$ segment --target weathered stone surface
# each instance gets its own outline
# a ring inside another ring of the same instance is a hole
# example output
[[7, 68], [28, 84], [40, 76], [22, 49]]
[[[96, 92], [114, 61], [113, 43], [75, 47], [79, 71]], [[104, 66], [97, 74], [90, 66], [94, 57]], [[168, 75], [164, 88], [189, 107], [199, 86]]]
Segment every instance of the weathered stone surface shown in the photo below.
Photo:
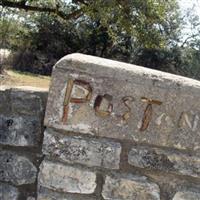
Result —
[[39, 189], [37, 200], [98, 200], [99, 198], [95, 196], [89, 195], [82, 195], [72, 194], [60, 193], [41, 187]]
[[41, 122], [37, 117], [29, 116], [10, 116], [0, 115], [0, 144], [5, 144], [15, 146], [36, 146], [41, 139], [41, 133], [42, 135], [41, 126]]
[[0, 183], [0, 200], [17, 200], [19, 195], [19, 193], [18, 189], [10, 185], [4, 183]]
[[189, 191], [184, 191], [182, 192], [177, 192], [174, 197], [173, 200], [200, 200], [200, 193]]
[[42, 101], [41, 97], [38, 95], [36, 91], [30, 90], [22, 91], [18, 89], [12, 89], [11, 92], [10, 96], [11, 102], [12, 113], [22, 114], [29, 115], [39, 116], [41, 115], [43, 110]]
[[60, 134], [50, 129], [47, 129], [44, 134], [43, 151], [44, 154], [53, 157], [55, 157], [63, 161], [71, 163], [77, 163], [86, 165], [91, 166], [95, 166], [108, 168], [113, 169], [118, 169], [120, 161], [121, 146], [119, 143], [104, 141], [106, 140], [88, 139], [83, 139], [79, 137], [71, 137]]
[[47, 89], [45, 89], [30, 87], [25, 86], [21, 87], [12, 87], [0, 86], [0, 113], [3, 114], [13, 114], [13, 113], [21, 115], [28, 115], [40, 117], [43, 115], [44, 109], [46, 103], [47, 95]]
[[164, 150], [156, 148], [135, 147], [134, 148], [133, 147], [129, 153], [128, 158], [128, 163], [137, 167], [144, 168], [156, 169], [174, 172], [195, 177], [199, 177], [200, 175], [200, 158], [196, 156], [186, 155], [188, 154], [179, 153], [171, 151]]
[[[190, 79], [132, 65], [100, 58], [78, 54], [73, 54], [65, 57], [58, 62], [54, 68], [51, 89], [50, 89], [45, 121], [45, 125], [69, 131], [73, 131], [111, 138], [125, 139], [133, 141], [181, 149], [197, 150], [200, 149], [200, 82]], [[75, 89], [79, 86], [79, 90]]]
[[10, 145], [15, 146], [36, 146], [40, 142], [42, 137], [41, 128], [43, 120], [45, 102], [47, 94], [46, 90], [41, 90], [34, 88], [29, 88], [25, 87], [19, 88], [14, 88], [0, 87], [0, 144]]
[[10, 113], [10, 98], [9, 100], [10, 95], [10, 91], [5, 88], [1, 87], [0, 88], [0, 113], [7, 114], [9, 111]]
[[36, 198], [32, 197], [28, 197], [27, 200], [36, 200]]
[[102, 194], [105, 200], [155, 200], [160, 200], [160, 191], [159, 186], [154, 183], [150, 182], [145, 178], [147, 177], [143, 177], [133, 176], [131, 175], [127, 177], [115, 177], [107, 176], [103, 187], [103, 191]]
[[96, 174], [93, 172], [76, 168], [70, 166], [66, 166], [62, 164], [58, 163], [54, 163], [47, 161], [43, 161], [40, 167], [39, 180], [39, 185], [50, 189], [59, 191], [64, 192], [74, 193], [89, 194], [93, 193], [96, 187]]
[[0, 154], [0, 181], [3, 181], [10, 182], [16, 185], [30, 184], [35, 182], [36, 180], [37, 169], [36, 168], [30, 160], [29, 160], [25, 157], [19, 156], [16, 154], [12, 152], [6, 151], [1, 151]]

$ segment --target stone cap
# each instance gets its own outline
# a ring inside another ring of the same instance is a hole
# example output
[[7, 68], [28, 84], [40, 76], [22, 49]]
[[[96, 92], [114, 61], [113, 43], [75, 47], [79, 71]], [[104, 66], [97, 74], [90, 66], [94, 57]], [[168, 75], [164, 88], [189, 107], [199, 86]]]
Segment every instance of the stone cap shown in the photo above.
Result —
[[44, 123], [49, 128], [54, 128], [65, 131], [70, 131], [78, 133], [123, 140], [128, 140], [134, 142], [184, 150], [196, 151], [200, 151], [200, 82], [195, 80], [133, 65], [91, 56], [79, 54], [73, 54], [65, 57], [56, 63], [53, 71]]
[[156, 86], [175, 88], [179, 87], [180, 85], [186, 87], [200, 88], [200, 81], [185, 77], [155, 70], [135, 65], [107, 59], [94, 56], [86, 55], [78, 53], [73, 53], [75, 54], [70, 54], [64, 57], [57, 62], [54, 68], [58, 68], [68, 70], [75, 70], [81, 73], [86, 73], [92, 75], [96, 75], [99, 77], [109, 77], [113, 79], [122, 80], [126, 79], [127, 80], [131, 79], [131, 81], [137, 82], [141, 84], [141, 80], [148, 80], [146, 79], [154, 80]]

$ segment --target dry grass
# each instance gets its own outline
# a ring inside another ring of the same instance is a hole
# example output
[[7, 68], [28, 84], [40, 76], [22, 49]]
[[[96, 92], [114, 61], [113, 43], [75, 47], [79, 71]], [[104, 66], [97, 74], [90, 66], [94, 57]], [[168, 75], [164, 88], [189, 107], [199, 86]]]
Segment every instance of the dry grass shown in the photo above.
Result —
[[6, 70], [4, 75], [0, 75], [0, 87], [1, 85], [14, 86], [28, 86], [44, 88], [49, 88], [50, 81], [50, 77], [48, 76], [34, 75], [34, 74], [18, 72], [19, 71], [7, 70]]

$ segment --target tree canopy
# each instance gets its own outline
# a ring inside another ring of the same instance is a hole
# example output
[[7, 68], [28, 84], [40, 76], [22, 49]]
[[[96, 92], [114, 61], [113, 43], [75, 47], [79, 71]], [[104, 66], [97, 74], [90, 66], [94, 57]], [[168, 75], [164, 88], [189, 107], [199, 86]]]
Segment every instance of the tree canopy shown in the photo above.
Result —
[[[198, 37], [199, 31], [198, 27], [200, 23], [196, 15], [191, 11], [186, 14], [187, 20], [181, 15], [177, 0], [108, 0], [23, 0], [0, 0], [1, 11], [1, 20], [0, 24], [1, 28], [0, 35], [2, 39], [2, 46], [6, 48], [12, 48], [15, 52], [14, 65], [21, 69], [28, 70], [31, 66], [35, 66], [33, 72], [38, 73], [50, 73], [53, 63], [58, 59], [68, 53], [78, 52], [105, 57], [142, 65], [153, 68], [189, 76], [198, 75], [199, 47], [199, 41]], [[181, 35], [183, 27], [186, 23], [193, 27], [190, 35], [185, 36]], [[25, 59], [26, 55], [29, 65], [20, 62], [21, 58]]]
[[0, 0], [0, 5], [4, 7], [15, 8], [21, 9], [27, 11], [31, 11], [44, 12], [56, 15], [66, 21], [69, 20], [82, 20], [84, 17], [85, 21], [89, 19], [97, 23], [99, 23], [99, 27], [103, 27], [106, 28], [111, 37], [116, 38], [120, 32], [121, 33], [133, 36], [145, 47], [150, 48], [161, 47], [166, 45], [169, 41], [168, 41], [176, 29], [178, 24], [175, 20], [177, 20], [178, 16], [177, 8], [178, 8], [177, 2], [174, 0], [148, 0], [144, 1], [138, 0], [76, 0], [69, 1], [63, 0], [16, 0]]

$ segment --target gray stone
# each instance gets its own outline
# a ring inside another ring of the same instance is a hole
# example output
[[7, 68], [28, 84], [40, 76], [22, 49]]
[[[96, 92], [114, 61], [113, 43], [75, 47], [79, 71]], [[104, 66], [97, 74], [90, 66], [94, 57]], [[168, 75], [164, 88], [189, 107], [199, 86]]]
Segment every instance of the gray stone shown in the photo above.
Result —
[[86, 195], [70, 194], [56, 192], [42, 187], [41, 187], [39, 189], [37, 200], [98, 200], [99, 198], [95, 196], [90, 195]]
[[25, 200], [36, 200], [36, 198], [34, 197], [29, 197]]
[[8, 87], [0, 86], [0, 113], [3, 114], [13, 114], [13, 113], [21, 115], [28, 115], [40, 117], [43, 117], [43, 114], [46, 102], [47, 96], [47, 90], [45, 89], [29, 87], [25, 86], [21, 87]]
[[24, 87], [18, 88], [0, 87], [0, 144], [15, 146], [34, 146], [38, 145], [42, 138], [41, 127], [43, 121], [44, 109], [47, 95], [46, 90], [41, 90], [34, 88], [30, 88]]
[[[81, 54], [72, 54], [61, 59], [54, 67], [52, 78], [52, 83], [49, 94], [45, 120], [45, 125], [49, 127], [53, 127], [67, 131], [71, 131], [105, 137], [130, 140], [131, 141], [181, 149], [196, 150], [200, 150], [200, 82], [190, 79], [137, 66]], [[78, 93], [77, 86], [80, 89]]]
[[12, 186], [5, 183], [0, 183], [0, 200], [17, 200], [19, 195], [19, 193], [18, 189]]
[[18, 155], [12, 152], [6, 151], [1, 151], [0, 154], [0, 181], [3, 181], [10, 182], [16, 185], [30, 184], [35, 182], [36, 180], [37, 170], [36, 168], [30, 160], [25, 157], [21, 156]]
[[170, 171], [174, 173], [178, 173], [195, 177], [199, 177], [200, 175], [200, 158], [196, 156], [193, 156], [178, 152], [169, 151], [156, 148], [135, 147], [134, 146], [129, 153], [128, 157], [128, 161], [131, 165], [142, 168], [147, 168], [159, 170]]
[[142, 177], [134, 176], [131, 175], [127, 177], [115, 177], [107, 176], [104, 184], [103, 189], [102, 195], [105, 200], [160, 200], [160, 190], [157, 184], [151, 182], [146, 179], [146, 177]]
[[0, 115], [0, 144], [4, 144], [14, 146], [37, 146], [41, 139], [42, 132], [41, 129], [41, 121], [37, 117], [29, 116], [10, 116]]
[[200, 200], [200, 195], [199, 191], [197, 194], [197, 192], [187, 191], [183, 191], [181, 192], [177, 192], [174, 197], [173, 200]]
[[10, 98], [9, 100], [10, 96], [10, 90], [8, 90], [5, 88], [0, 87], [0, 113], [6, 114], [10, 112]]
[[73, 167], [64, 165], [59, 163], [55, 163], [47, 161], [43, 161], [40, 167], [39, 180], [39, 185], [50, 189], [59, 191], [63, 192], [76, 193], [86, 194], [90, 194], [94, 192], [96, 187], [96, 174], [93, 172], [86, 170], [82, 170], [78, 168]]
[[71, 163], [76, 163], [83, 164], [89, 166], [95, 166], [108, 168], [113, 169], [119, 169], [121, 146], [119, 143], [104, 141], [106, 140], [87, 139], [83, 139], [79, 137], [71, 137], [57, 133], [51, 129], [47, 129], [44, 134], [43, 151], [44, 154], [49, 156], [54, 157], [66, 162]]
[[42, 101], [40, 96], [34, 91], [28, 91], [30, 90], [23, 91], [16, 89], [12, 89], [10, 94], [11, 104], [12, 113], [14, 113], [22, 115], [22, 114], [29, 115], [39, 116], [42, 114], [43, 110]]

